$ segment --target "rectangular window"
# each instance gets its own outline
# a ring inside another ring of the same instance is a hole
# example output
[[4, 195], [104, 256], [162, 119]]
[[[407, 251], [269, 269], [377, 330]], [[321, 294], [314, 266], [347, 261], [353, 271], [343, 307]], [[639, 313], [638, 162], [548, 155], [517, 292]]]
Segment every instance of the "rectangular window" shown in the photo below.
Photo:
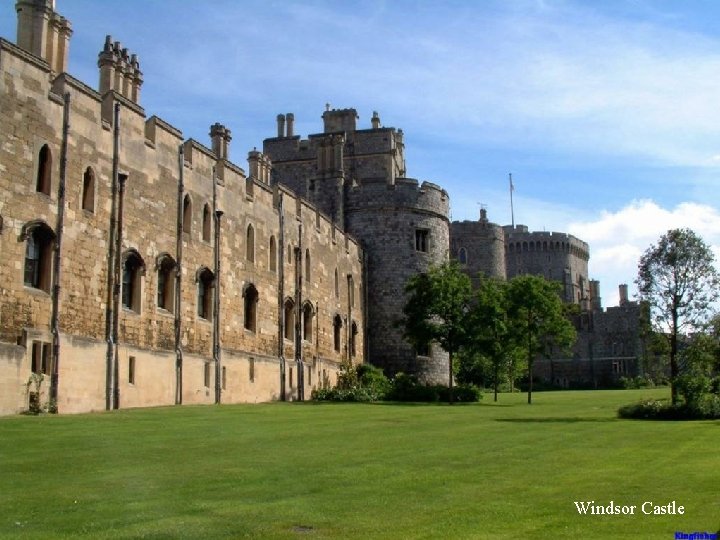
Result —
[[428, 243], [429, 231], [425, 229], [417, 229], [415, 232], [415, 247], [416, 251], [421, 252], [428, 252]]
[[128, 380], [129, 384], [135, 384], [135, 377], [136, 359], [134, 356], [130, 356], [128, 362]]
[[222, 368], [222, 389], [224, 390], [226, 389], [227, 375], [226, 368], [224, 365]]
[[50, 374], [50, 363], [51, 345], [52, 344], [38, 341], [32, 341], [31, 362], [31, 372], [38, 374]]
[[254, 382], [255, 380], [255, 363], [254, 358], [250, 358], [249, 361], [249, 378], [250, 382]]
[[210, 386], [210, 365], [208, 362], [204, 363], [204, 386], [207, 388], [211, 387]]
[[307, 375], [308, 379], [307, 383], [310, 387], [312, 384], [312, 368], [313, 367], [309, 366], [307, 368]]

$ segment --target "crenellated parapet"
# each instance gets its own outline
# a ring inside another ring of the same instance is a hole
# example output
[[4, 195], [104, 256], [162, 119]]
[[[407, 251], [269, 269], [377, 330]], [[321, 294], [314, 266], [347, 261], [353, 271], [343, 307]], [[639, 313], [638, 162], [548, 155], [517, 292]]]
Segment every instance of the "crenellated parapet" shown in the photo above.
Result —
[[509, 226], [504, 227], [507, 248], [509, 252], [554, 252], [570, 254], [585, 261], [589, 261], [589, 247], [587, 243], [567, 233], [540, 231], [534, 231], [530, 232], [526, 226], [522, 225], [516, 225], [515, 227]]
[[372, 208], [379, 210], [384, 209], [392, 209], [396, 211], [409, 211], [426, 213], [449, 222], [449, 197], [447, 191], [436, 184], [426, 181], [420, 183], [417, 179], [405, 178], [397, 178], [394, 183], [389, 183], [383, 178], [368, 178], [357, 182], [347, 193], [346, 212], [360, 211]]

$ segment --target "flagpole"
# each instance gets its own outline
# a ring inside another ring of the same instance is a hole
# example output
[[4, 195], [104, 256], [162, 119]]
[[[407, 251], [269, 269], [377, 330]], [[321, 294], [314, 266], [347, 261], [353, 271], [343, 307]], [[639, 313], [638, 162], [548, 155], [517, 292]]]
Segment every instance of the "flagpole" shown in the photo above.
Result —
[[512, 180], [512, 175], [513, 174], [509, 173], [509, 184], [510, 192], [511, 214], [511, 222], [513, 230], [515, 226], [514, 217], [513, 195], [514, 187]]

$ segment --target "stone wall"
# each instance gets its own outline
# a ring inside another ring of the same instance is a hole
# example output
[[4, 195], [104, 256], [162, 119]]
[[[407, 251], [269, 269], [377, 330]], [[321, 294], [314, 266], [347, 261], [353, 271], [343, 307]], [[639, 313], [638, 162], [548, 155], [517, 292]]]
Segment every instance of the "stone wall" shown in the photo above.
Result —
[[[342, 360], [361, 362], [364, 356], [363, 254], [356, 240], [337, 228], [326, 215], [285, 188], [248, 177], [242, 169], [195, 140], [183, 141], [181, 132], [155, 116], [147, 118], [141, 106], [111, 89], [102, 95], [66, 73], [54, 74], [46, 62], [2, 39], [0, 49], [0, 255], [0, 414], [15, 413], [27, 407], [26, 383], [30, 377], [34, 343], [50, 346], [53, 294], [51, 283], [27, 285], [25, 276], [28, 239], [38, 228], [49, 231], [50, 249], [61, 235], [60, 265], [48, 267], [48, 277], [58, 276], [58, 405], [60, 412], [76, 412], [106, 408], [109, 358], [117, 358], [117, 390], [119, 407], [173, 404], [178, 391], [183, 403], [207, 403], [215, 401], [215, 366], [222, 384], [222, 400], [231, 402], [297, 398], [299, 382], [307, 399], [312, 388], [334, 380]], [[131, 305], [124, 305], [121, 278], [117, 312], [109, 288], [114, 282], [110, 253], [120, 256], [123, 269], [127, 261], [138, 260]], [[208, 282], [208, 295], [219, 294], [219, 320], [216, 326], [210, 311], [201, 314], [199, 296], [204, 268], [215, 277], [215, 210], [222, 212], [219, 222], [219, 278]], [[69, 94], [69, 125], [62, 225], [58, 223], [63, 132], [63, 98]], [[113, 191], [114, 105], [119, 104], [118, 174], [125, 179], [123, 195]], [[112, 213], [119, 217], [120, 198], [122, 207], [120, 251], [110, 241]], [[254, 324], [247, 324], [245, 294], [253, 288], [257, 291]], [[177, 270], [161, 275], [163, 260], [179, 261], [180, 296], [174, 297]], [[108, 346], [108, 314], [118, 319], [118, 344]], [[285, 304], [298, 306], [288, 312], [303, 323], [285, 333]], [[161, 279], [171, 279], [169, 304], [160, 305]], [[48, 194], [38, 190], [38, 170], [48, 168]], [[179, 351], [182, 358], [182, 389], [177, 387], [176, 366]], [[220, 347], [219, 364], [214, 363], [213, 344], [216, 327]], [[336, 337], [334, 322], [338, 316], [342, 326]], [[181, 170], [184, 184], [179, 192]]]

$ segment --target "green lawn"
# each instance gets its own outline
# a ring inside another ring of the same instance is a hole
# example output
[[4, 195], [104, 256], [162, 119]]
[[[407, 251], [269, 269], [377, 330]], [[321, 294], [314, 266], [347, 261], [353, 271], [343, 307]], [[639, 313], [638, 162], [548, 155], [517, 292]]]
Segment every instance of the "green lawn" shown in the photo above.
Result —
[[[673, 539], [675, 532], [716, 531], [720, 528], [720, 421], [670, 422], [618, 420], [617, 407], [645, 396], [666, 396], [668, 390], [536, 393], [530, 407], [524, 394], [502, 395], [497, 405], [486, 395], [484, 403], [471, 405], [285, 404], [159, 408], [73, 416], [12, 417], [0, 419], [0, 537], [35, 538], [241, 538], [648, 538]], [[579, 515], [573, 501], [638, 505], [634, 515]], [[646, 500], [662, 506], [674, 500], [685, 507], [685, 515], [643, 515], [639, 508]]]

